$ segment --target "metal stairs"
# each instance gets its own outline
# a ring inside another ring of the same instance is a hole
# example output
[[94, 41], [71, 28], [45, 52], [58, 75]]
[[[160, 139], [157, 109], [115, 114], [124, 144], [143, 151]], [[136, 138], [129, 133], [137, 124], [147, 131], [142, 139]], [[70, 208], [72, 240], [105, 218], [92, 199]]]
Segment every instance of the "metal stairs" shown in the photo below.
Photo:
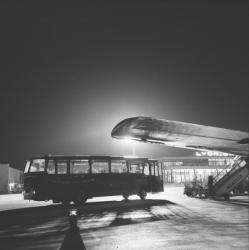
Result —
[[224, 198], [229, 198], [229, 193], [242, 181], [248, 176], [249, 172], [249, 158], [244, 158], [237, 156], [236, 156], [233, 161], [232, 165], [233, 166], [229, 165], [221, 171], [218, 175], [214, 177], [213, 182], [213, 186], [212, 191], [213, 195], [217, 197], [222, 196], [226, 197]]

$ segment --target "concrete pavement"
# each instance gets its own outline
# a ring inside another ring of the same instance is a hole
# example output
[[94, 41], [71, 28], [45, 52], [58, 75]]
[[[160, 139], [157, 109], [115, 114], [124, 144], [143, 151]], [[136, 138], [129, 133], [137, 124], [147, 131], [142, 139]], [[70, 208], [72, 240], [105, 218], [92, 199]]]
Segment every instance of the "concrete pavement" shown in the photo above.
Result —
[[[183, 186], [166, 186], [165, 192], [160, 194], [148, 195], [148, 199], [144, 201], [138, 200], [136, 196], [132, 197], [130, 201], [126, 202], [122, 201], [120, 197], [112, 197], [92, 199], [80, 210], [77, 222], [78, 228], [78, 232], [86, 249], [127, 249], [177, 249], [181, 250], [200, 249], [244, 249], [248, 250], [249, 245], [248, 234], [249, 236], [248, 206], [224, 201], [204, 200], [192, 198], [183, 195]], [[67, 212], [62, 206], [54, 205], [49, 205], [1, 212], [0, 217], [1, 221], [5, 221], [5, 226], [0, 227], [0, 242], [1, 250], [18, 249], [58, 249], [62, 248], [63, 242], [70, 233]]]

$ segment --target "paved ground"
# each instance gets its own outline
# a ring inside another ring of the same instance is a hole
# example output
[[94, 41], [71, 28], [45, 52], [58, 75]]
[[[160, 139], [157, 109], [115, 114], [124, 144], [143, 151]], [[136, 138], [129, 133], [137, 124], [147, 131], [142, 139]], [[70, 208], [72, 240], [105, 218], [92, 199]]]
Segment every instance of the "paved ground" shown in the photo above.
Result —
[[[182, 250], [201, 249], [249, 249], [249, 219], [248, 196], [242, 197], [234, 197], [232, 201], [216, 201], [207, 199], [203, 200], [191, 198], [182, 195], [183, 187], [167, 186], [165, 192], [161, 194], [149, 195], [147, 201], [140, 201], [134, 195], [129, 202], [121, 201], [121, 197], [112, 197], [93, 199], [89, 201], [79, 214], [77, 223], [78, 227], [69, 227], [68, 210], [61, 206], [48, 204], [48, 205], [41, 204], [37, 207], [35, 202], [22, 201], [18, 195], [9, 197], [0, 197], [0, 206], [4, 211], [0, 212], [0, 250], [17, 249], [69, 249], [73, 250], [80, 249], [104, 249], [108, 250], [115, 249], [176, 249]], [[23, 207], [18, 209], [6, 210], [10, 206], [14, 208]]]

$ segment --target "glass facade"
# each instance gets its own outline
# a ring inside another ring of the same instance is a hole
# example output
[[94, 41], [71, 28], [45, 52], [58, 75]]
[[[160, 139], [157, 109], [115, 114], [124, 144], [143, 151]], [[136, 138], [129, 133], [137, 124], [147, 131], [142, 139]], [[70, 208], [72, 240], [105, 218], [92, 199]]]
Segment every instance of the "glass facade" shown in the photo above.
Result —
[[164, 179], [165, 183], [184, 183], [192, 181], [193, 179], [197, 179], [202, 182], [207, 182], [208, 176], [212, 175], [215, 176], [225, 168], [232, 165], [234, 156], [226, 154], [227, 155], [223, 155], [220, 152], [219, 155], [214, 155], [208, 154], [205, 156], [199, 156], [197, 153], [195, 156], [183, 157], [169, 157], [161, 158], [160, 160], [162, 163], [164, 174]]

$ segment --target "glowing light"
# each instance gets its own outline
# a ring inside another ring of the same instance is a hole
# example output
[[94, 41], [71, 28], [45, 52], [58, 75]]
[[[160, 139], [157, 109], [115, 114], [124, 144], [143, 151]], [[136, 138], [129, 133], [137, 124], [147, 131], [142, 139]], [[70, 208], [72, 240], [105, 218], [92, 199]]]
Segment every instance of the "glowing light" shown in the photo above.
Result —
[[231, 154], [221, 152], [213, 151], [196, 151], [195, 154], [197, 156], [201, 156], [199, 157], [204, 156], [210, 157], [221, 156], [219, 157], [225, 156], [223, 157], [234, 156]]
[[128, 137], [124, 137], [122, 140], [122, 142], [127, 143], [125, 144], [129, 144], [133, 143], [133, 142], [132, 138]]
[[77, 216], [77, 209], [70, 209], [69, 214], [69, 216]]
[[137, 158], [137, 156], [133, 155], [124, 155], [124, 158]]
[[123, 142], [131, 147], [132, 153], [133, 158], [135, 155], [135, 148], [134, 139], [130, 137], [124, 137], [122, 140]]

